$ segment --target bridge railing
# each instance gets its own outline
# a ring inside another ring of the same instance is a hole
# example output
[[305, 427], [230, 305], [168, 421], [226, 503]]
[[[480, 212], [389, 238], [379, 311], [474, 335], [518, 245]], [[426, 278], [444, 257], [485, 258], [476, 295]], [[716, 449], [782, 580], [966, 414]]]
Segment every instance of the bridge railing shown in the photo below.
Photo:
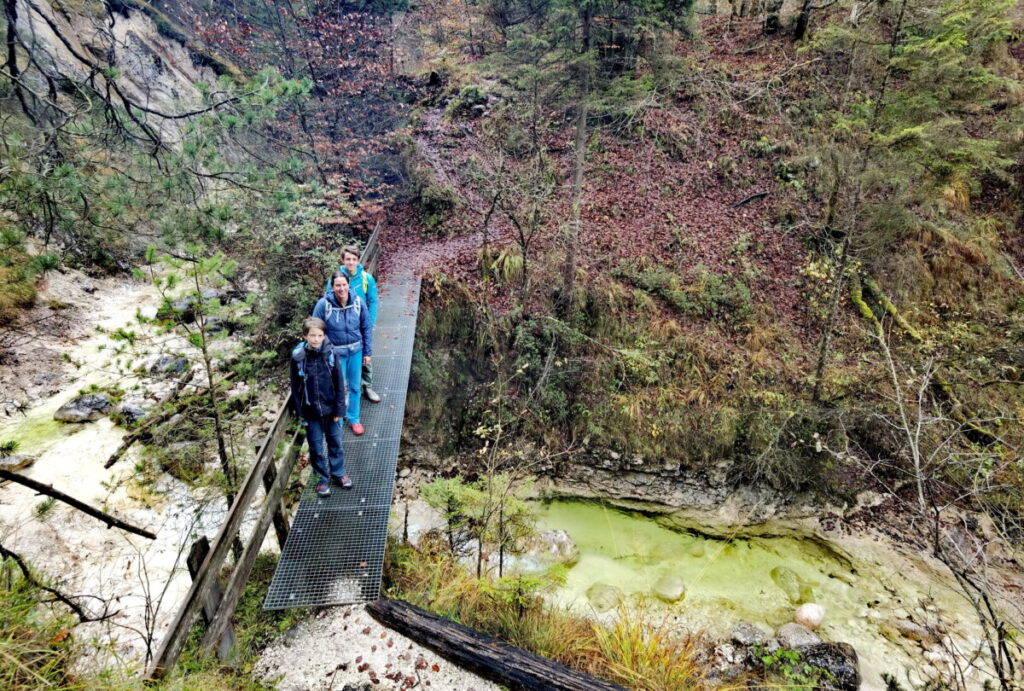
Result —
[[[290, 526], [282, 499], [300, 449], [305, 439], [304, 431], [292, 425], [294, 414], [288, 404], [289, 392], [279, 402], [279, 411], [257, 452], [255, 461], [243, 481], [223, 523], [211, 544], [204, 536], [194, 544], [188, 559], [192, 585], [161, 643], [147, 676], [152, 679], [162, 678], [173, 668], [189, 635], [197, 615], [202, 611], [206, 629], [200, 644], [205, 651], [217, 651], [222, 660], [232, 655], [234, 643], [231, 621], [269, 527], [273, 523], [279, 546], [283, 549]], [[241, 525], [262, 484], [266, 496], [254, 528], [222, 589], [219, 577], [232, 546], [240, 537]], [[380, 254], [379, 239], [381, 223], [377, 222], [362, 254], [364, 268], [371, 273], [376, 270]]]

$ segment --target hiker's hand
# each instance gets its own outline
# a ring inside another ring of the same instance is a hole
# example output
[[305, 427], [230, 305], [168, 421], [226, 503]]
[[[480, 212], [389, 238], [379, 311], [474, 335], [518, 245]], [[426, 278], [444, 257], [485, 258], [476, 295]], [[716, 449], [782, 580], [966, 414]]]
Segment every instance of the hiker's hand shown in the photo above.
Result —
[[334, 417], [333, 420], [335, 423], [339, 422], [341, 418], [339, 417]]
[[364, 356], [363, 359], [363, 365], [370, 365], [371, 361], [371, 356]]

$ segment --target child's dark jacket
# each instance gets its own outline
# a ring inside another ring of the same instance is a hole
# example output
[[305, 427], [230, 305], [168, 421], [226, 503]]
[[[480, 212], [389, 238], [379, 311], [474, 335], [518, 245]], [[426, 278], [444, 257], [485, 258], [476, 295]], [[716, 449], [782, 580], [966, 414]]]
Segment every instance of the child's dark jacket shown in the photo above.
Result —
[[340, 367], [329, 340], [325, 338], [320, 348], [314, 350], [305, 342], [299, 344], [292, 351], [290, 364], [291, 402], [297, 414], [304, 419], [319, 419], [327, 417], [344, 417], [346, 406], [346, 392]]

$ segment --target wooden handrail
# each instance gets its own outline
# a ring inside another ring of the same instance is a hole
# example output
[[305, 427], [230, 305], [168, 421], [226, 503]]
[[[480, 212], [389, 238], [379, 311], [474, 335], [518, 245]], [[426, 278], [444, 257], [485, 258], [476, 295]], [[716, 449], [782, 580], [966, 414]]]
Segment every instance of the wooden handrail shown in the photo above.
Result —
[[[293, 416], [290, 406], [283, 405], [258, 452], [256, 461], [250, 469], [238, 493], [199, 570], [185, 599], [161, 644], [147, 677], [159, 680], [173, 667], [189, 634], [193, 621], [215, 581], [248, 509], [268, 467], [276, 455], [276, 448]], [[267, 500], [266, 514], [273, 510], [273, 502]], [[281, 472], [278, 479], [283, 476], [287, 477], [287, 473]]]

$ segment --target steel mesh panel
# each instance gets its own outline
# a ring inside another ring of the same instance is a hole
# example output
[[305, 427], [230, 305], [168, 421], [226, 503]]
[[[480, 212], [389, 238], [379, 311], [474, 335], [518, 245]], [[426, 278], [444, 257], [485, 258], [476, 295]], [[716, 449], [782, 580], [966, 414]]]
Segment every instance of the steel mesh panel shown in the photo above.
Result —
[[367, 432], [356, 438], [347, 426], [344, 438], [346, 470], [355, 485], [351, 491], [332, 486], [332, 496], [323, 499], [315, 494], [313, 478], [304, 490], [276, 571], [263, 605], [267, 609], [344, 604], [373, 601], [378, 597], [409, 376], [419, 295], [419, 279], [405, 277], [394, 279], [381, 289], [377, 323], [374, 334], [374, 389], [382, 396], [379, 404], [362, 401], [360, 417]]

